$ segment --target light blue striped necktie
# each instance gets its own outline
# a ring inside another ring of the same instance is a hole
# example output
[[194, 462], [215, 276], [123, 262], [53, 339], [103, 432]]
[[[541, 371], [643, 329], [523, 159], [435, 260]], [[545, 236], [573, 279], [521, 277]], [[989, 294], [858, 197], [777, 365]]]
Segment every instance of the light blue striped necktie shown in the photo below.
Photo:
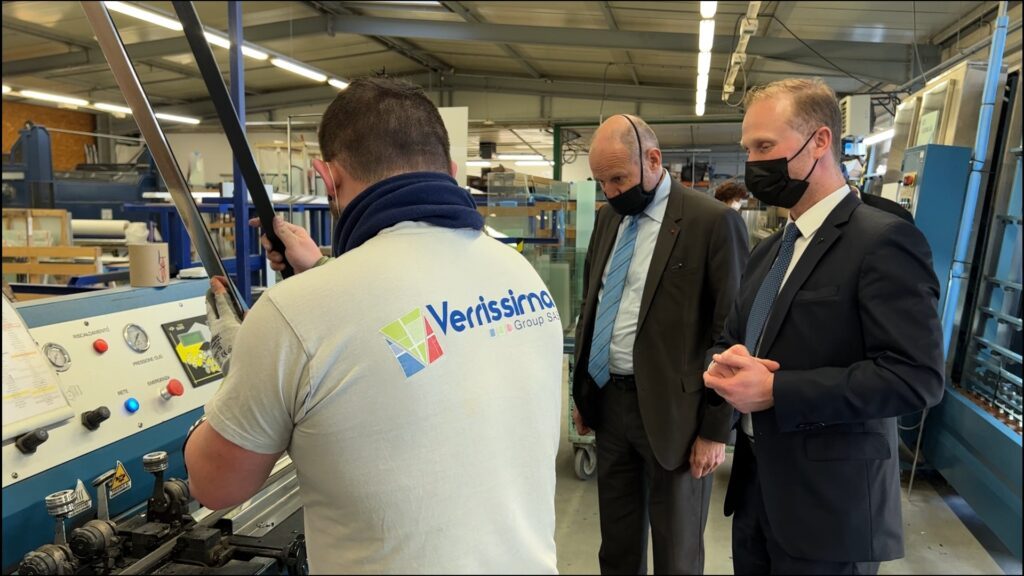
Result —
[[763, 329], [770, 314], [775, 300], [779, 292], [794, 253], [795, 241], [800, 235], [800, 229], [793, 223], [788, 223], [785, 229], [778, 254], [771, 268], [761, 284], [753, 302], [748, 318], [744, 343], [751, 355], [757, 355], [759, 342]]
[[603, 388], [610, 378], [609, 365], [610, 346], [613, 328], [622, 295], [627, 274], [634, 251], [637, 232], [637, 216], [626, 216], [627, 221], [621, 235], [604, 282], [604, 290], [599, 303], [590, 350], [588, 371], [596, 384]]

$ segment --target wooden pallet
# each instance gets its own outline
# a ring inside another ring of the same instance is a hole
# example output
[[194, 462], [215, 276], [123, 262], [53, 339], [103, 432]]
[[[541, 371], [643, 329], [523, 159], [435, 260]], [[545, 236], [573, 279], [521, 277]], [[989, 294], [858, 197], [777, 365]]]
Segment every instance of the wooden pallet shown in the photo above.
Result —
[[45, 275], [64, 277], [89, 275], [101, 273], [103, 269], [101, 258], [102, 249], [98, 247], [74, 247], [70, 246], [30, 247], [4, 246], [2, 254], [2, 274], [7, 275], [26, 275], [31, 283], [40, 283]]

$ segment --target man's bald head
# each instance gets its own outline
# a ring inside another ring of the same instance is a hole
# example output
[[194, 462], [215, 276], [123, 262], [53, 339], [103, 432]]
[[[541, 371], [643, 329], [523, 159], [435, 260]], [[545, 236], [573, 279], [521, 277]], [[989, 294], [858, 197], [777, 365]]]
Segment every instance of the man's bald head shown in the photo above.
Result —
[[[636, 116], [616, 115], [603, 122], [593, 136], [589, 153], [589, 160], [593, 176], [601, 185], [606, 196], [611, 198], [641, 182], [641, 155], [643, 160], [642, 188], [650, 191], [662, 177], [661, 155], [656, 135], [646, 122]], [[637, 147], [637, 137], [638, 133], [642, 149]]]
[[627, 152], [635, 157], [639, 155], [639, 151], [637, 147], [637, 134], [644, 150], [660, 147], [655, 133], [645, 121], [635, 115], [615, 115], [603, 122], [594, 134], [591, 147], [592, 151], [594, 147], [600, 148], [606, 145], [618, 144], [625, 147]]

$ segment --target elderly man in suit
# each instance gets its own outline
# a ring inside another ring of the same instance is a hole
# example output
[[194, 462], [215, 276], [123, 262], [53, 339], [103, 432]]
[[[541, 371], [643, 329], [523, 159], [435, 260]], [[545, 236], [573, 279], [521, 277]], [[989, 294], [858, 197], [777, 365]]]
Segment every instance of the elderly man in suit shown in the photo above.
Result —
[[599, 557], [602, 573], [647, 573], [647, 530], [652, 532], [655, 573], [702, 574], [704, 562], [703, 536], [711, 490], [711, 473], [724, 459], [724, 447], [730, 431], [733, 409], [703, 385], [704, 355], [722, 328], [735, 296], [748, 254], [745, 226], [735, 211], [710, 197], [682, 187], [663, 169], [656, 135], [641, 118], [619, 114], [605, 121], [594, 135], [589, 155], [591, 170], [610, 204], [599, 210], [584, 269], [583, 305], [576, 334], [576, 368], [573, 379], [575, 424], [581, 433], [596, 429], [599, 499], [602, 539]]
[[943, 395], [944, 383], [941, 333], [937, 310], [939, 291], [927, 242], [915, 225], [864, 204], [849, 190], [839, 167], [840, 107], [832, 90], [820, 80], [795, 79], [776, 82], [748, 93], [741, 141], [748, 154], [745, 179], [749, 191], [762, 202], [790, 209], [788, 225], [755, 247], [743, 278], [740, 294], [703, 380], [743, 414], [725, 506], [733, 518], [733, 559], [736, 574], [874, 574], [881, 561], [903, 557], [896, 417], [936, 405]]

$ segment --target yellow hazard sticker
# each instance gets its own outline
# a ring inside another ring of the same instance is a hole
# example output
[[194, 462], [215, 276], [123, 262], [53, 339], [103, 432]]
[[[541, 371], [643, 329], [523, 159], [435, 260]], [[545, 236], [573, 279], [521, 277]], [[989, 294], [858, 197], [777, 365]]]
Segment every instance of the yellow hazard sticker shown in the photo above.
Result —
[[114, 476], [110, 484], [110, 490], [109, 497], [113, 498], [130, 489], [132, 481], [121, 461], [117, 461], [117, 463]]

